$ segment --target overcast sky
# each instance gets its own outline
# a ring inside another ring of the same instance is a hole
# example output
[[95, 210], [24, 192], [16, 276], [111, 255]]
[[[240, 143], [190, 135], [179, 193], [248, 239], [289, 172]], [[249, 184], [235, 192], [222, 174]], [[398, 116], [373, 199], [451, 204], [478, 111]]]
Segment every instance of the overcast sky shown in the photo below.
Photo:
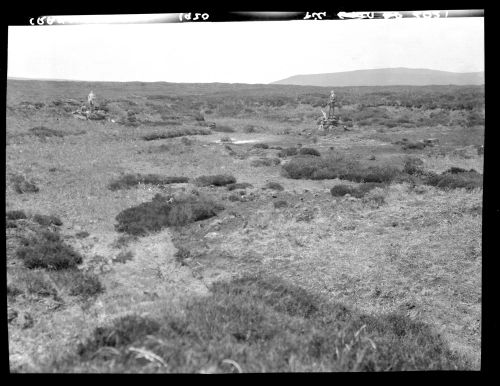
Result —
[[274, 21], [264, 22], [147, 24], [8, 27], [8, 77], [46, 78], [105, 81], [225, 82], [230, 83], [267, 83], [298, 74], [326, 73], [364, 69], [394, 67], [425, 68], [456, 72], [484, 71], [484, 18], [468, 18], [428, 19], [306, 21]]

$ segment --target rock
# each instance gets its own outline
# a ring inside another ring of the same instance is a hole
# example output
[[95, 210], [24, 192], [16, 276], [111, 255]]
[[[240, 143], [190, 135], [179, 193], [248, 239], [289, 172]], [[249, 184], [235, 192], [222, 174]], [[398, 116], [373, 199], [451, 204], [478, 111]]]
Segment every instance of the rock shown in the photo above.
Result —
[[213, 239], [218, 237], [219, 235], [218, 233], [214, 232], [211, 232], [207, 233], [204, 237], [204, 238]]
[[221, 219], [216, 219], [209, 224], [210, 228], [212, 226], [216, 226], [222, 224], [223, 220]]

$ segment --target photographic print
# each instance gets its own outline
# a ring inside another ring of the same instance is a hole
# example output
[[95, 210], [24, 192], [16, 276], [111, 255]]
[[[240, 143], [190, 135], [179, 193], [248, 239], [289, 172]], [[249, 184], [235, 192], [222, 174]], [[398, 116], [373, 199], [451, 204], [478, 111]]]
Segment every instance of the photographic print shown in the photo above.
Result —
[[484, 11], [462, 10], [335, 12], [202, 12], [155, 14], [36, 16], [8, 29], [6, 120], [6, 255], [9, 355], [10, 373], [197, 373], [382, 372], [451, 370], [480, 371], [481, 349], [483, 174], [485, 116]]

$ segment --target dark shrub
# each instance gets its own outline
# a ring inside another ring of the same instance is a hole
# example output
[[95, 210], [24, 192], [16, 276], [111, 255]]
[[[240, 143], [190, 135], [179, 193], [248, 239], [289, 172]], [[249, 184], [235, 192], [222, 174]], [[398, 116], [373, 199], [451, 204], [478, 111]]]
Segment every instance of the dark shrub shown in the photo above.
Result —
[[154, 140], [163, 139], [193, 135], [207, 135], [211, 134], [211, 130], [204, 128], [185, 128], [171, 129], [167, 131], [159, 133], [154, 133], [148, 134], [142, 137], [143, 140], [149, 141]]
[[33, 217], [33, 221], [37, 222], [39, 224], [44, 226], [48, 226], [53, 225], [60, 226], [63, 224], [59, 217], [52, 215], [45, 215], [35, 214]]
[[468, 172], [463, 172], [454, 174], [450, 173], [444, 173], [440, 175], [433, 173], [428, 173], [425, 177], [425, 183], [432, 186], [435, 186], [442, 189], [451, 189], [464, 188], [467, 190], [472, 190], [476, 188], [483, 188], [483, 176], [479, 173], [475, 172]]
[[7, 296], [11, 297], [15, 297], [23, 293], [23, 291], [19, 288], [16, 286], [11, 284], [7, 284]]
[[22, 280], [23, 280], [26, 286], [27, 293], [32, 294], [43, 297], [54, 297], [57, 295], [57, 291], [53, 284], [48, 277], [45, 272], [41, 271], [28, 271], [22, 276]]
[[26, 219], [27, 217], [24, 211], [20, 210], [12, 210], [6, 212], [6, 219], [11, 220]]
[[[467, 172], [467, 170], [459, 167], [452, 167], [448, 169], [442, 174], [455, 174]], [[475, 170], [473, 169], [469, 170], [472, 172], [475, 172]]]
[[211, 200], [195, 196], [188, 196], [170, 201], [165, 197], [158, 194], [150, 201], [124, 210], [116, 216], [117, 223], [114, 228], [119, 232], [124, 232], [133, 235], [142, 236], [150, 232], [158, 231], [167, 226], [177, 226], [184, 225], [188, 223], [205, 219], [215, 216], [223, 208]]
[[212, 127], [211, 126], [211, 130], [216, 132], [220, 132], [231, 133], [236, 131], [232, 128], [228, 126], [222, 125], [217, 125]]
[[255, 148], [268, 149], [269, 147], [269, 145], [265, 143], [257, 143], [253, 145], [253, 148]]
[[27, 268], [46, 268], [52, 270], [58, 270], [70, 268], [74, 268], [82, 262], [82, 256], [71, 247], [65, 244], [61, 239], [59, 233], [45, 230], [36, 235], [38, 236], [27, 239], [22, 239], [22, 245], [16, 251], [17, 256], [21, 259]]
[[331, 188], [330, 193], [331, 191], [332, 196], [336, 197], [340, 197], [345, 195], [348, 194], [353, 195], [353, 194], [356, 190], [354, 187], [342, 184], [335, 186]]
[[229, 201], [236, 202], [242, 202], [243, 200], [241, 196], [237, 194], [231, 194], [228, 198]]
[[244, 127], [243, 130], [246, 133], [255, 133], [257, 131], [255, 127], [256, 126], [250, 125], [248, 125]]
[[310, 179], [317, 180], [338, 178], [358, 182], [389, 182], [396, 178], [400, 172], [396, 169], [388, 167], [375, 167], [361, 168], [357, 161], [340, 156], [321, 157], [305, 157], [299, 156], [292, 159], [290, 162], [283, 166], [283, 169], [289, 178], [298, 179]]
[[299, 155], [308, 155], [317, 156], [321, 156], [320, 152], [317, 150], [313, 148], [301, 148], [299, 151]]
[[278, 191], [283, 191], [284, 189], [284, 187], [280, 184], [276, 182], [269, 182], [262, 188], [265, 189], [270, 189]]
[[293, 156], [298, 154], [298, 152], [297, 148], [293, 147], [289, 147], [289, 148], [282, 149], [278, 154], [279, 157], [283, 158], [289, 156]]
[[251, 166], [256, 167], [266, 166], [266, 167], [279, 165], [282, 162], [277, 158], [271, 158], [264, 157], [257, 159], [253, 159], [250, 163]]
[[13, 220], [10, 220], [6, 219], [6, 229], [12, 228], [16, 228], [18, 227], [17, 223]]
[[149, 335], [157, 333], [160, 329], [160, 324], [154, 320], [136, 315], [128, 315], [115, 320], [112, 326], [108, 327], [99, 327], [95, 329], [92, 336], [85, 343], [81, 344], [77, 347], [77, 353], [84, 359], [89, 359], [99, 348], [106, 347], [113, 347], [115, 348], [127, 345]]
[[85, 231], [80, 231], [75, 234], [75, 237], [81, 239], [88, 237], [90, 235], [89, 232]]
[[134, 260], [133, 259], [134, 254], [130, 251], [122, 251], [116, 255], [112, 262], [122, 263], [126, 263], [128, 261]]
[[283, 200], [278, 200], [278, 201], [273, 202], [274, 208], [283, 208], [288, 206], [288, 205], [287, 201]]
[[243, 189], [252, 188], [253, 186], [252, 184], [248, 183], [234, 183], [226, 185], [227, 190], [231, 191], [234, 190], [239, 189]]
[[420, 158], [414, 157], [407, 157], [404, 162], [403, 172], [409, 174], [409, 175], [420, 174], [423, 172], [423, 167], [424, 163]]
[[208, 186], [212, 185], [217, 186], [223, 186], [231, 184], [236, 183], [236, 179], [234, 176], [230, 175], [211, 175], [207, 176], [201, 176], [195, 179], [194, 183], [198, 186]]
[[390, 182], [396, 178], [400, 173], [397, 169], [391, 167], [385, 166], [387, 167], [369, 167], [365, 169], [352, 169], [341, 175], [339, 178], [353, 181], [358, 182], [376, 182], [380, 183], [385, 182]]
[[78, 270], [74, 274], [71, 288], [69, 294], [72, 296], [80, 296], [84, 298], [91, 297], [103, 292], [104, 288], [98, 277], [92, 273], [84, 273]]

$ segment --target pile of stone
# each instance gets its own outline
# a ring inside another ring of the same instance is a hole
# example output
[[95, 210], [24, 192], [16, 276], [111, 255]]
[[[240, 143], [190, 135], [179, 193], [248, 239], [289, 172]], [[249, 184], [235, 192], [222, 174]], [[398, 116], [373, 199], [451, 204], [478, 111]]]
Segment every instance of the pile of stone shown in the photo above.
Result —
[[106, 120], [107, 118], [106, 112], [97, 108], [92, 111], [86, 106], [84, 105], [80, 107], [80, 108], [73, 112], [73, 114], [77, 119], [88, 120]]

